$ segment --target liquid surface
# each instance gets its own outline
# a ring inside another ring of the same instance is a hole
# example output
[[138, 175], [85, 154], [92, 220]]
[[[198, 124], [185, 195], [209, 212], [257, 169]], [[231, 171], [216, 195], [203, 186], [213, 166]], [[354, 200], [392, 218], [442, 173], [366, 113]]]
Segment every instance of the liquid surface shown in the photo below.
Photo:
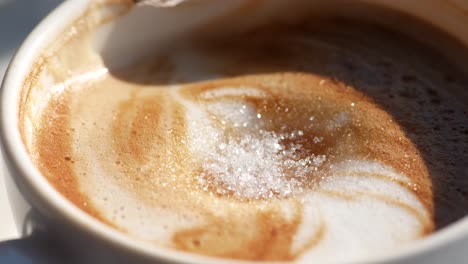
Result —
[[[58, 190], [79, 207], [104, 222], [130, 235], [160, 245], [211, 256], [250, 260], [289, 260], [342, 261], [392, 249], [418, 239], [464, 215], [468, 207], [467, 189], [462, 178], [463, 161], [467, 159], [467, 108], [450, 91], [463, 91], [467, 80], [438, 54], [407, 38], [370, 25], [326, 21], [320, 29], [311, 25], [289, 28], [265, 28], [238, 38], [176, 47], [124, 69], [106, 69], [89, 47], [89, 32], [84, 31], [55, 54], [57, 60], [76, 63], [79, 72], [49, 90], [46, 102], [40, 109], [38, 122], [34, 127], [30, 153], [41, 171]], [[51, 61], [44, 67], [57, 77], [70, 75]]]

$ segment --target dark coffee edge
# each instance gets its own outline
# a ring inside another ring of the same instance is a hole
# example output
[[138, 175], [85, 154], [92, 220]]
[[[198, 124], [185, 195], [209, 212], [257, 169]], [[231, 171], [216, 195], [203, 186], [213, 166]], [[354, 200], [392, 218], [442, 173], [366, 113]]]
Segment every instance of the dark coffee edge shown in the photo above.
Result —
[[[210, 30], [222, 29], [221, 33], [205, 32], [191, 36], [193, 42], [221, 42], [245, 35], [254, 35], [258, 32], [287, 30], [305, 26], [323, 32], [322, 25], [329, 23], [350, 26], [372, 28], [377, 31], [382, 31], [399, 41], [403, 41], [412, 47], [414, 51], [422, 57], [439, 58], [438, 67], [452, 70], [453, 74], [445, 76], [449, 83], [462, 80], [456, 77], [468, 75], [468, 43], [464, 44], [461, 40], [429, 21], [426, 21], [407, 12], [382, 7], [372, 3], [352, 3], [339, 1], [330, 5], [326, 3], [322, 7], [300, 12], [301, 17], [291, 18], [288, 10], [278, 18], [272, 18], [249, 29], [242, 28], [238, 29], [236, 23], [232, 21], [223, 21]], [[446, 87], [459, 98], [468, 101], [468, 94], [449, 86]], [[468, 81], [464, 81], [468, 86]]]
[[[391, 34], [400, 40], [404, 40], [404, 38], [410, 38], [404, 42], [409, 44], [414, 43], [412, 46], [415, 53], [419, 53], [422, 58], [430, 57], [439, 59], [437, 68], [453, 71], [454, 72], [444, 77], [448, 84], [452, 84], [458, 81], [462, 81], [461, 84], [468, 85], [468, 80], [464, 77], [468, 75], [468, 69], [467, 65], [468, 59], [468, 43], [464, 43], [455, 36], [429, 21], [424, 20], [406, 12], [393, 10], [376, 6], [369, 3], [366, 9], [372, 10], [372, 16], [365, 16], [363, 12], [359, 18], [364, 22], [368, 22], [372, 23]], [[459, 89], [455, 89], [450, 85], [446, 85], [449, 92], [455, 95], [466, 104], [468, 100], [468, 93]]]

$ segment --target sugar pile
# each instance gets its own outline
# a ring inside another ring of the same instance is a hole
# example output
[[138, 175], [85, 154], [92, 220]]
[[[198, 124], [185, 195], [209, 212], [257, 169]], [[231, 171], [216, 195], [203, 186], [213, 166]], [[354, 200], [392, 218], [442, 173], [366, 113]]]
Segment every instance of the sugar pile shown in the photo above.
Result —
[[241, 199], [263, 199], [273, 197], [286, 197], [295, 193], [301, 192], [305, 184], [310, 184], [312, 174], [327, 160], [325, 155], [303, 154], [308, 151], [300, 144], [295, 143], [283, 144], [285, 140], [304, 136], [304, 132], [300, 131], [289, 133], [277, 133], [272, 131], [258, 130], [257, 133], [247, 133], [237, 138], [229, 136], [215, 148], [214, 152], [210, 153], [203, 161], [202, 166], [204, 172], [199, 175], [198, 181], [206, 190], [210, 189], [219, 195], [232, 195]]

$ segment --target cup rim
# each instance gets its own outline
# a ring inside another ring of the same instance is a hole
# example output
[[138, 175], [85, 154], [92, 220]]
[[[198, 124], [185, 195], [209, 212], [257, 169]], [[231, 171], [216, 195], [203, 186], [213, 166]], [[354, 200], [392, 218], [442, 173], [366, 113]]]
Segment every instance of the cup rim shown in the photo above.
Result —
[[[221, 260], [225, 263], [248, 263], [248, 261], [243, 261], [203, 256], [154, 245], [144, 241], [136, 239], [102, 223], [77, 207], [58, 192], [47, 180], [34, 165], [22, 140], [18, 127], [19, 120], [18, 115], [20, 93], [26, 78], [43, 49], [74, 20], [84, 13], [91, 0], [69, 0], [62, 3], [37, 25], [22, 44], [11, 61], [5, 74], [0, 92], [0, 139], [5, 159], [11, 164], [14, 171], [12, 176], [17, 184], [20, 180], [35, 199], [28, 201], [36, 208], [41, 207], [48, 208], [50, 213], [85, 232], [93, 238], [100, 239], [120, 248], [128, 250], [139, 255], [161, 260], [197, 263], [217, 263]], [[466, 216], [459, 220], [421, 240], [410, 243], [406, 246], [389, 252], [356, 260], [351, 263], [359, 262], [378, 263], [398, 261], [404, 261], [429, 251], [437, 249], [468, 235], [468, 217]]]

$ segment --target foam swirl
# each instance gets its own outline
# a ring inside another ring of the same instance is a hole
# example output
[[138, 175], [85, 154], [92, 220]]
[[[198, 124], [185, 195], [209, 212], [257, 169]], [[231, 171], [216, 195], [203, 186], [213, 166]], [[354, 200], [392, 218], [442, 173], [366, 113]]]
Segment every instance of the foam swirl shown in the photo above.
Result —
[[[430, 198], [430, 183], [424, 170], [392, 169], [393, 164], [402, 164], [409, 157], [415, 166], [423, 166], [417, 152], [391, 117], [357, 92], [348, 91], [345, 96], [340, 96], [341, 85], [319, 89], [320, 78], [305, 74], [269, 74], [163, 88], [138, 87], [108, 77], [93, 81], [78, 92], [63, 93], [57, 98], [58, 102], [68, 102], [72, 114], [68, 122], [56, 122], [45, 113], [49, 125], [69, 131], [70, 137], [70, 171], [79, 179], [82, 193], [86, 193], [103, 218], [129, 233], [161, 244], [208, 255], [257, 260], [283, 260], [314, 254], [314, 259], [325, 258], [327, 251], [336, 250], [338, 238], [351, 255], [359, 253], [352, 245], [357, 237], [370, 249], [377, 243], [397, 243], [417, 238], [432, 230]], [[386, 128], [377, 134], [374, 127], [377, 120]], [[51, 136], [39, 133], [38, 143]], [[348, 223], [352, 225], [345, 234], [340, 232]], [[43, 158], [50, 158], [47, 153], [40, 152]], [[406, 156], [398, 154], [402, 148]], [[253, 243], [258, 250], [251, 251]]]

